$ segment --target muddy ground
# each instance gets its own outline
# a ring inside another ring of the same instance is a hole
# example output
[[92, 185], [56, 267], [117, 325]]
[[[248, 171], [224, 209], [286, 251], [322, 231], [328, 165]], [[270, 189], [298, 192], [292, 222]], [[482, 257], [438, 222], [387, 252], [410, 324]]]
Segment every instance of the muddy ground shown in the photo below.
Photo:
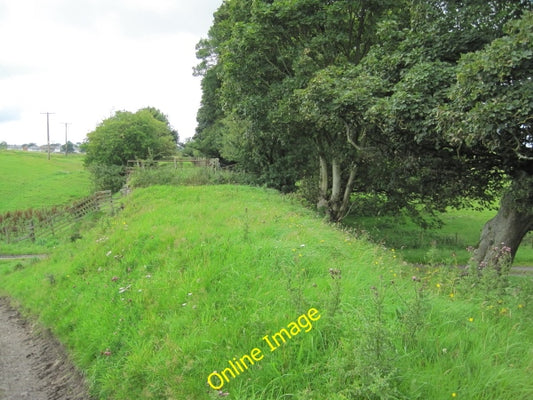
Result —
[[83, 377], [69, 361], [62, 346], [49, 332], [26, 320], [12, 307], [7, 298], [0, 298], [0, 400], [90, 400]]

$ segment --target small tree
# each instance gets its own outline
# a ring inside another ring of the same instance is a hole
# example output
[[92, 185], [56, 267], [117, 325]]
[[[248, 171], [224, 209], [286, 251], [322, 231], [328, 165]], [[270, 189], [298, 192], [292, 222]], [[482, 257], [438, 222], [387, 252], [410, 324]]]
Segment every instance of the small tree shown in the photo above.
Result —
[[[125, 170], [128, 160], [145, 159], [159, 159], [174, 153], [177, 145], [174, 141], [174, 131], [170, 128], [169, 124], [154, 116], [154, 109], [142, 109], [135, 113], [124, 111], [118, 112], [113, 116], [105, 120], [92, 132], [88, 134], [85, 146], [86, 153], [85, 164], [92, 173], [96, 186], [100, 189], [107, 189], [118, 191], [125, 182]], [[158, 115], [163, 115], [160, 111]]]
[[61, 152], [64, 153], [74, 153], [74, 145], [72, 142], [68, 141], [66, 145], [61, 145]]

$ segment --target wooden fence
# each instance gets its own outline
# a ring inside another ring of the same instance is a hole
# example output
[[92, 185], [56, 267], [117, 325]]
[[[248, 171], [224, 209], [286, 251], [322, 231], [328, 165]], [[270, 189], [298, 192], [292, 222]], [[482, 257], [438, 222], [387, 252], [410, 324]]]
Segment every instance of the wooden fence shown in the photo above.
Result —
[[220, 168], [220, 163], [218, 158], [184, 158], [174, 157], [174, 158], [158, 160], [127, 160], [127, 171], [130, 172], [136, 168], [143, 168], [156, 167], [162, 165], [172, 165], [175, 169], [182, 168], [187, 165], [190, 165], [196, 167], [211, 168], [216, 169]]
[[7, 213], [0, 217], [0, 240], [9, 243], [19, 242], [25, 240], [30, 240], [34, 241], [37, 239], [53, 237], [65, 236], [72, 233], [74, 225], [84, 216], [93, 212], [100, 211], [112, 214], [114, 211], [111, 191], [99, 191], [90, 196], [75, 202], [70, 205], [48, 211], [30, 211]]

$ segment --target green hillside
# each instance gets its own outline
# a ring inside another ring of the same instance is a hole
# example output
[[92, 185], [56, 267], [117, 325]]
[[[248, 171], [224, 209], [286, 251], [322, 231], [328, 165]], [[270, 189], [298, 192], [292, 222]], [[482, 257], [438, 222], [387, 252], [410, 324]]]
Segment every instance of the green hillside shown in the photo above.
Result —
[[0, 187], [0, 214], [9, 211], [33, 208], [39, 208], [68, 203], [74, 199], [89, 195], [91, 186], [89, 174], [83, 167], [83, 157], [79, 155], [71, 155], [67, 157], [54, 153], [49, 161], [46, 154], [42, 153], [16, 152], [12, 151], [0, 151], [0, 172], [2, 176], [2, 183]]
[[487, 281], [462, 280], [451, 270], [413, 269], [400, 262], [395, 250], [377, 246], [317, 219], [313, 213], [273, 191], [238, 186], [156, 187], [136, 190], [125, 201], [125, 209], [115, 217], [104, 219], [80, 240], [57, 248], [48, 260], [0, 264], [0, 294], [8, 295], [56, 333], [85, 373], [96, 399], [302, 399], [525, 399], [533, 397], [531, 378], [533, 370], [533, 286], [530, 278], [516, 278], [506, 290], [490, 289]]

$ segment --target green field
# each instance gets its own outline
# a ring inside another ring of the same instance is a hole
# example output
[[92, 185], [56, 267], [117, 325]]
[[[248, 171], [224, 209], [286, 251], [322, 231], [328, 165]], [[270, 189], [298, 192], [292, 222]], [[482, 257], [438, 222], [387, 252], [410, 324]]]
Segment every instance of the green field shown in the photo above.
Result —
[[[466, 265], [472, 254], [466, 248], [476, 247], [484, 224], [496, 214], [497, 210], [487, 210], [481, 211], [469, 209], [462, 210], [451, 210], [440, 216], [444, 224], [441, 228], [427, 229], [422, 229], [407, 217], [394, 217], [390, 216], [374, 217], [367, 217], [349, 216], [342, 222], [356, 230], [365, 232], [373, 241], [384, 244], [388, 247], [396, 249], [399, 255], [408, 262], [415, 264], [429, 264]], [[516, 254], [513, 265], [520, 266], [533, 266], [533, 232], [530, 232], [523, 240]]]
[[28, 313], [38, 315], [41, 323], [50, 327], [67, 347], [78, 366], [84, 371], [96, 399], [217, 399], [227, 394], [228, 399], [318, 399], [532, 399], [531, 375], [533, 370], [533, 283], [530, 277], [513, 277], [507, 286], [505, 279], [479, 280], [463, 278], [452, 268], [413, 268], [402, 262], [397, 250], [377, 245], [317, 218], [314, 213], [276, 192], [252, 187], [226, 185], [186, 187], [157, 186], [135, 190], [125, 201], [124, 211], [113, 217], [105, 217], [80, 240], [56, 246], [48, 260], [0, 263], [0, 294], [8, 295]]
[[52, 154], [50, 160], [46, 159], [48, 154], [10, 151], [0, 151], [0, 169], [2, 180], [0, 187], [0, 213], [31, 208], [41, 208], [68, 203], [76, 199], [90, 194], [91, 187], [89, 173], [83, 168], [83, 156], [77, 155], [70, 155], [66, 157], [61, 154]]

